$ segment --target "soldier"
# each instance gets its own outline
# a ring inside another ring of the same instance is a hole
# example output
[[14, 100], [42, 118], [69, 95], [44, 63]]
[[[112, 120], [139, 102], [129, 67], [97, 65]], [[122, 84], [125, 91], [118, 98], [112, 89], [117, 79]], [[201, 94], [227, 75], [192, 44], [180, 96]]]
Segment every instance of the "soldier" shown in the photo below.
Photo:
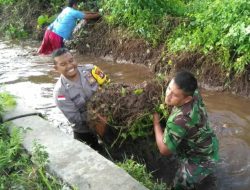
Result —
[[61, 48], [53, 52], [54, 67], [57, 72], [61, 74], [61, 75], [55, 86], [54, 91], [54, 96], [56, 104], [70, 122], [74, 124], [73, 128], [73, 132], [74, 138], [80, 141], [84, 141], [94, 149], [96, 150], [100, 150], [100, 148], [96, 134], [91, 131], [88, 126], [86, 122], [86, 104], [92, 95], [97, 91], [98, 87], [106, 81], [106, 75], [97, 67], [93, 65], [89, 64], [82, 66], [78, 66], [73, 57], [71, 53], [65, 48]]
[[174, 153], [180, 162], [180, 167], [176, 173], [174, 181], [173, 189], [194, 189], [208, 176], [213, 173], [214, 167], [219, 158], [218, 155], [218, 141], [213, 131], [209, 125], [208, 119], [205, 107], [198, 89], [197, 88], [197, 80], [192, 74], [186, 71], [183, 71], [178, 73], [171, 81], [167, 88], [165, 98], [165, 103], [169, 106], [173, 106], [165, 127], [164, 132], [160, 125], [160, 118], [158, 113], [154, 113], [153, 120], [156, 143], [161, 154], [166, 155], [170, 155]]

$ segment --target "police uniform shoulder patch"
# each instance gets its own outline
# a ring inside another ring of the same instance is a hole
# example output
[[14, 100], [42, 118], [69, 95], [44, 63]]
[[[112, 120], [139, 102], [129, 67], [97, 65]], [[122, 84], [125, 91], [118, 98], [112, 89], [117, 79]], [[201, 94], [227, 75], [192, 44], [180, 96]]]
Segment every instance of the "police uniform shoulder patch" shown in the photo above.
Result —
[[96, 79], [93, 77], [91, 73], [88, 73], [86, 77], [87, 79], [91, 86], [92, 85], [95, 83], [96, 83]]

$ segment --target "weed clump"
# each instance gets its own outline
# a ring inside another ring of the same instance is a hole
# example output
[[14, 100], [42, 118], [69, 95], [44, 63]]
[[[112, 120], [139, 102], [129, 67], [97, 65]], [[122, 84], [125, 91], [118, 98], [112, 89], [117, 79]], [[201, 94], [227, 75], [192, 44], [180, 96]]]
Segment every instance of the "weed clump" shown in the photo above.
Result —
[[97, 129], [96, 127], [100, 121], [97, 116], [101, 116], [106, 121], [106, 127], [108, 132], [104, 135], [109, 137], [109, 142], [111, 138], [116, 141], [124, 141], [128, 138], [135, 139], [139, 137], [144, 137], [152, 134], [152, 114], [157, 110], [159, 110], [162, 100], [164, 92], [164, 86], [158, 81], [150, 81], [152, 82], [145, 83], [135, 86], [130, 85], [121, 83], [116, 83], [110, 84], [102, 88], [93, 96], [88, 104], [87, 108], [88, 116], [89, 123], [91, 123], [91, 127]]

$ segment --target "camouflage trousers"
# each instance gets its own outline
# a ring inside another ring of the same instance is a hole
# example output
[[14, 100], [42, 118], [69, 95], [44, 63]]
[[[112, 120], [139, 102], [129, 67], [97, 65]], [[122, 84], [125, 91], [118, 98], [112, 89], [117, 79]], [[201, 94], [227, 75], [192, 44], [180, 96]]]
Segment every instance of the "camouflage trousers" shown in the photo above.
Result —
[[174, 184], [173, 189], [176, 190], [183, 190], [195, 189], [195, 188], [202, 180], [208, 176], [208, 175], [213, 174], [215, 166], [215, 162], [211, 161], [201, 162], [197, 164], [188, 160], [181, 162], [180, 167], [177, 171], [174, 181]]

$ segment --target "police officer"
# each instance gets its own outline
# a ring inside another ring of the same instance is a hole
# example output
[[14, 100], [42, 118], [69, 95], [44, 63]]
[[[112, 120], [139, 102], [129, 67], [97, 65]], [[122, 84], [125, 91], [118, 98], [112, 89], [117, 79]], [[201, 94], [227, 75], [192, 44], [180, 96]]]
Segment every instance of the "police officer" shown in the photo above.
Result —
[[161, 154], [166, 155], [175, 154], [179, 160], [180, 164], [180, 167], [176, 173], [176, 176], [174, 182], [174, 189], [195, 189], [207, 176], [212, 175], [215, 164], [218, 160], [218, 141], [213, 131], [209, 125], [206, 109], [198, 89], [197, 88], [197, 81], [193, 75], [187, 71], [183, 71], [178, 73], [171, 81], [166, 90], [165, 103], [169, 106], [173, 106], [172, 110], [168, 118], [164, 131], [162, 129], [160, 125], [160, 119], [157, 113], [153, 114], [154, 122], [154, 128], [156, 143]]
[[104, 83], [106, 79], [106, 75], [99, 69], [95, 66], [90, 64], [82, 66], [78, 66], [73, 57], [71, 53], [65, 48], [61, 48], [53, 52], [52, 57], [54, 61], [54, 67], [57, 72], [61, 74], [61, 75], [55, 86], [54, 91], [54, 96], [56, 104], [70, 122], [74, 124], [73, 127], [73, 131], [74, 139], [85, 142], [89, 145], [96, 150], [100, 150], [100, 146], [98, 143], [98, 139], [96, 135], [89, 128], [86, 122], [86, 103], [90, 98], [97, 90], [100, 84]]

